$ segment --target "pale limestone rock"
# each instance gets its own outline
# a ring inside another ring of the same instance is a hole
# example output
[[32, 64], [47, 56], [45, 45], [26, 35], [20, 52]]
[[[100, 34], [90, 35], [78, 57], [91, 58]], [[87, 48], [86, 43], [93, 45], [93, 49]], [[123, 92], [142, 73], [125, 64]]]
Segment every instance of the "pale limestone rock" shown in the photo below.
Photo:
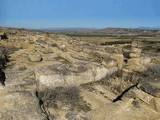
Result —
[[117, 61], [118, 60], [112, 59], [106, 59], [108, 60], [103, 60], [102, 63], [103, 66], [107, 68], [111, 68], [116, 67], [118, 66]]
[[142, 44], [142, 42], [137, 40], [136, 42], [136, 40], [132, 42], [131, 47], [132, 47], [130, 53], [130, 57], [133, 58], [137, 58], [141, 56], [142, 48], [141, 50]]
[[140, 40], [134, 40], [131, 44], [131, 46], [135, 48], [135, 47], [140, 48], [143, 46], [143, 42]]
[[138, 58], [132, 58], [128, 60], [128, 64], [131, 65], [135, 66], [136, 65], [149, 65], [151, 62], [151, 58], [147, 57], [140, 57]]
[[133, 53], [141, 53], [143, 51], [139, 48], [132, 48], [131, 51]]
[[65, 44], [57, 44], [57, 48], [62, 51], [66, 52], [67, 50], [67, 48]]
[[117, 59], [117, 64], [120, 71], [123, 67], [124, 59], [124, 58], [123, 54], [115, 54], [111, 55], [111, 58], [115, 59], [116, 61]]
[[130, 57], [132, 58], [136, 58], [140, 57], [141, 53], [142, 50], [139, 48], [132, 48], [131, 50]]
[[141, 57], [140, 62], [140, 64], [145, 65], [147, 65], [151, 63], [152, 59], [149, 57]]
[[[39, 84], [40, 89], [47, 88], [52, 88], [62, 86], [74, 85], [77, 86], [81, 84], [87, 83], [89, 82], [101, 80], [101, 79], [106, 77], [107, 76], [113, 74], [116, 70], [117, 72], [117, 67], [116, 67], [109, 69], [106, 68], [102, 66], [96, 67], [95, 65], [94, 69], [92, 69], [88, 68], [87, 70], [83, 71], [74, 71], [78, 68], [71, 67], [70, 65], [70, 68], [64, 67], [65, 68], [60, 68], [61, 65], [60, 65], [55, 69], [51, 69], [49, 66], [47, 67], [40, 68], [40, 70], [37, 70], [36, 73], [36, 78]], [[70, 69], [71, 68], [73, 69]]]
[[131, 90], [136, 96], [138, 98], [144, 102], [144, 104], [145, 102], [147, 106], [152, 108], [153, 109], [157, 112], [160, 111], [160, 99], [154, 97], [138, 89], [134, 88], [135, 89]]
[[38, 62], [42, 61], [42, 56], [38, 53], [31, 53], [30, 52], [29, 57], [32, 62]]
[[138, 53], [130, 53], [130, 57], [133, 58], [139, 58], [140, 56], [140, 54]]

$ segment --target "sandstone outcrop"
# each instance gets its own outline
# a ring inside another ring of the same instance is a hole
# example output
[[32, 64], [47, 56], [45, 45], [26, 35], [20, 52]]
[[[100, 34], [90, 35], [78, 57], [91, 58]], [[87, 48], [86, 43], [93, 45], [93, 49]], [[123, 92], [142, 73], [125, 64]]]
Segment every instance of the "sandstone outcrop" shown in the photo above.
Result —
[[132, 58], [136, 58], [140, 57], [142, 51], [141, 46], [142, 48], [142, 42], [141, 42], [137, 40], [136, 42], [136, 40], [132, 42], [131, 47], [130, 57]]
[[20, 30], [12, 29], [14, 30], [6, 29], [4, 31], [9, 35], [8, 39], [0, 41], [1, 46], [0, 49], [0, 76], [1, 83], [4, 85], [0, 87], [0, 119], [5, 120], [74, 120], [130, 120], [134, 119], [141, 120], [146, 119], [150, 120], [151, 119], [155, 120], [160, 118], [160, 58], [157, 53], [150, 55], [142, 52], [144, 42], [136, 40], [131, 43], [127, 49], [123, 50], [127, 45], [109, 45], [103, 46], [74, 39], [62, 35], [38, 31]]
[[38, 62], [42, 61], [42, 58], [40, 54], [38, 53], [29, 53], [29, 57], [32, 62]]

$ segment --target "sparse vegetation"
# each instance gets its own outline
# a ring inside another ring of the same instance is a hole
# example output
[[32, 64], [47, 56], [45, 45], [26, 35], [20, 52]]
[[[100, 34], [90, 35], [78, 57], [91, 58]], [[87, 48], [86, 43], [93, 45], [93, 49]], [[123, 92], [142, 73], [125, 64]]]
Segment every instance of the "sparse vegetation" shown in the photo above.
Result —
[[152, 45], [148, 45], [144, 47], [143, 46], [143, 51], [153, 51], [153, 49]]
[[139, 37], [135, 35], [121, 35], [115, 38], [118, 39], [137, 39]]
[[109, 42], [101, 43], [102, 46], [108, 45], [121, 44], [131, 44], [132, 41], [111, 41], [113, 42]]
[[118, 37], [115, 35], [111, 35], [107, 34], [109, 35], [97, 34], [65, 34], [66, 36], [75, 37]]
[[13, 47], [8, 47], [7, 52], [8, 56], [10, 54], [12, 54], [16, 51], [20, 49], [19, 48], [12, 46]]
[[123, 35], [119, 34], [79, 34], [73, 33], [71, 34], [65, 34], [66, 36], [75, 37], [108, 37], [118, 39], [136, 39], [140, 37], [156, 37], [156, 34], [145, 34], [131, 35], [125, 35], [121, 34]]
[[48, 90], [44, 93], [40, 93], [40, 96], [46, 100], [50, 100], [50, 103], [48, 105], [49, 107], [53, 107], [53, 108], [57, 109], [61, 107], [58, 103], [60, 102], [63, 105], [71, 106], [70, 108], [71, 110], [75, 110], [87, 112], [91, 110], [90, 106], [84, 101], [83, 102], [83, 98], [79, 95], [80, 91], [79, 88], [75, 87], [57, 87], [53, 90]]
[[156, 34], [141, 34], [139, 35], [136, 36], [145, 37], [156, 37]]

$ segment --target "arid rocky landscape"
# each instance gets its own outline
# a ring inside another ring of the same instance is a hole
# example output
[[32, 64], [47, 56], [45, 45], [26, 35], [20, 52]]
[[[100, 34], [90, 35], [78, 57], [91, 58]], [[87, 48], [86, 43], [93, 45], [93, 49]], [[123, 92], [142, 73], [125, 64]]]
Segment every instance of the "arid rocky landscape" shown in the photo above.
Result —
[[65, 33], [52, 31], [41, 31], [10, 28], [0, 28], [0, 79], [1, 83], [0, 90], [0, 119], [3, 120], [160, 120], [160, 31], [153, 31], [141, 30], [136, 32], [132, 30], [129, 31], [117, 29], [117, 31], [112, 30], [106, 34], [104, 30], [99, 33], [91, 31], [92, 33], [85, 35], [81, 33], [82, 36]]

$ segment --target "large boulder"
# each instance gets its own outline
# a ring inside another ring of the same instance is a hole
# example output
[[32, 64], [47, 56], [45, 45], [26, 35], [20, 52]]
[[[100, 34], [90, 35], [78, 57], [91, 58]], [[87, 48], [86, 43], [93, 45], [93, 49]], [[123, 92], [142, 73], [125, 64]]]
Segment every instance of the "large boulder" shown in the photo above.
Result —
[[127, 64], [128, 66], [128, 70], [129, 68], [132, 72], [133, 69], [133, 71], [142, 72], [148, 68], [146, 67], [152, 66], [151, 60], [152, 61], [150, 57], [140, 57], [138, 58], [133, 58], [129, 59]]
[[105, 68], [107, 67], [99, 66], [92, 66], [92, 68], [87, 67], [83, 66], [75, 66], [67, 64], [57, 64], [50, 66], [46, 66], [38, 69], [36, 72], [36, 78], [39, 84], [39, 88], [42, 89], [47, 88], [51, 88], [63, 86], [73, 85], [78, 86], [78, 85], [86, 83], [100, 80], [108, 75], [113, 74], [116, 70], [117, 72], [117, 67], [116, 67], [109, 69]]
[[138, 48], [131, 48], [130, 55], [131, 58], [136, 58], [140, 57], [142, 49]]
[[142, 42], [140, 41], [136, 41], [136, 40], [132, 42], [131, 47], [132, 47], [130, 53], [129, 57], [130, 56], [132, 58], [136, 58], [140, 57], [142, 51], [141, 46], [142, 48]]
[[132, 66], [137, 65], [147, 65], [151, 63], [151, 58], [149, 57], [142, 57], [138, 58], [132, 58], [128, 60], [128, 64], [130, 65], [134, 65]]

